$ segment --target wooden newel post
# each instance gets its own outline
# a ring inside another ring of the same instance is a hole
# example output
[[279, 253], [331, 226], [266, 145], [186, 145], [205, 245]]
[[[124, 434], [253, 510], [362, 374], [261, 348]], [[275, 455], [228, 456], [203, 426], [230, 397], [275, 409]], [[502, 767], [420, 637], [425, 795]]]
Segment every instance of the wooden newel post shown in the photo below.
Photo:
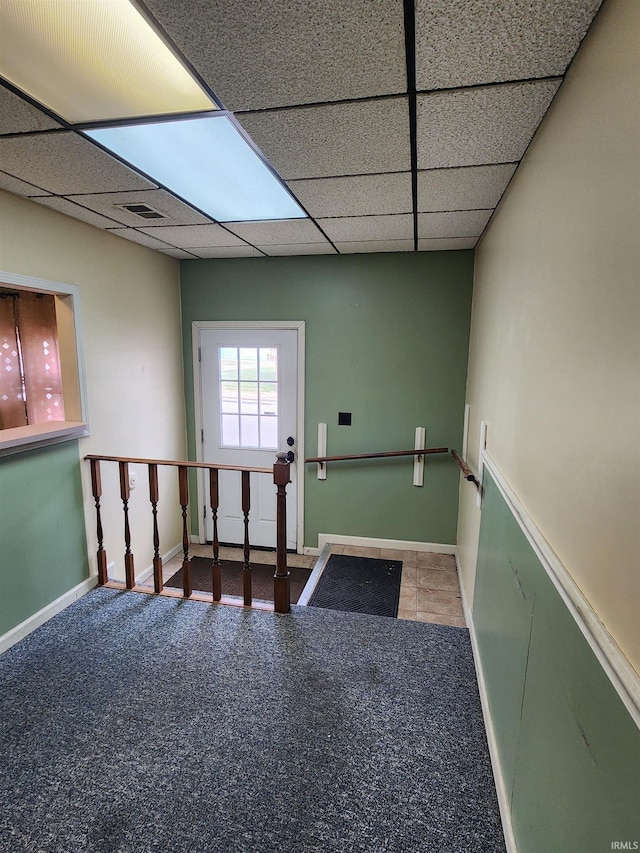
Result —
[[103, 546], [103, 531], [101, 517], [100, 499], [102, 494], [100, 463], [98, 459], [91, 459], [90, 461], [92, 488], [92, 493], [95, 501], [96, 515], [97, 543], [98, 543], [97, 556], [98, 582], [101, 586], [108, 582], [106, 551]]
[[280, 613], [288, 613], [290, 609], [290, 574], [287, 568], [287, 562], [286, 507], [286, 487], [290, 481], [290, 465], [286, 458], [286, 454], [282, 452], [277, 454], [277, 460], [273, 468], [274, 483], [277, 487], [277, 512], [276, 516], [277, 534], [276, 557], [276, 571], [274, 577], [274, 611]]

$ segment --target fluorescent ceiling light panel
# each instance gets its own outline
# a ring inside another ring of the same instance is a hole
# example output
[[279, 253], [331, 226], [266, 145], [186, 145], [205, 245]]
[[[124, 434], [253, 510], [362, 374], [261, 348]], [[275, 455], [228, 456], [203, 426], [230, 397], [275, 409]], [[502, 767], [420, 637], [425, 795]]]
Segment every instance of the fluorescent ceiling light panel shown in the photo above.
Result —
[[302, 218], [307, 215], [257, 154], [230, 120], [224, 114], [207, 117], [173, 120], [86, 130], [85, 134], [128, 163], [217, 221], [223, 222]]
[[129, 0], [1, 0], [0, 5], [0, 31], [2, 35], [0, 74], [34, 99], [71, 123], [212, 110], [217, 106]]

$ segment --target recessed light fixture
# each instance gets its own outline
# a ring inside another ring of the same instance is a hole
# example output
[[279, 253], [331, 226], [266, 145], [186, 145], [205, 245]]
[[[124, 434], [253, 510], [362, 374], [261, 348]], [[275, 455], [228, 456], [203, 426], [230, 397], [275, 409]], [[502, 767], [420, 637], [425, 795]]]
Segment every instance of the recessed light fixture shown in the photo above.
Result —
[[153, 179], [215, 220], [222, 222], [304, 218], [306, 214], [226, 114], [88, 129], [84, 133], [124, 161]]
[[3, 0], [0, 4], [0, 31], [2, 35], [2, 55], [0, 59], [0, 74], [23, 91], [58, 115], [73, 123], [192, 112], [218, 109], [217, 105], [129, 0]]

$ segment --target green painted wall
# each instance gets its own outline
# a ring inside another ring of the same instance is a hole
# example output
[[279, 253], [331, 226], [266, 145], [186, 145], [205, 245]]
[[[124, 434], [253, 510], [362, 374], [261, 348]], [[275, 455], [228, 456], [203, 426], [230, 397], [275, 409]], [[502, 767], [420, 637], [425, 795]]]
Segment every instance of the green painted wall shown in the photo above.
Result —
[[640, 841], [640, 733], [526, 539], [486, 469], [473, 617], [505, 784], [510, 800], [512, 820], [519, 853], [600, 853], [611, 848], [612, 841]]
[[75, 440], [46, 448], [16, 454], [0, 459], [0, 636], [44, 607], [89, 576], [85, 531], [78, 445]]
[[[328, 451], [331, 455], [413, 447], [415, 426], [426, 426], [429, 446], [461, 447], [472, 286], [473, 252], [456, 252], [236, 259], [182, 262], [181, 271], [186, 403], [190, 455], [194, 456], [191, 322], [195, 320], [304, 320], [306, 324], [306, 370], [305, 437], [307, 456], [316, 455], [318, 422], [328, 423]], [[315, 466], [305, 466], [305, 544], [316, 547], [318, 532], [455, 544], [459, 477], [451, 457], [432, 457], [426, 465], [424, 488], [412, 487], [412, 460], [334, 463], [325, 482], [316, 480]], [[337, 411], [352, 411], [353, 426], [337, 426]]]

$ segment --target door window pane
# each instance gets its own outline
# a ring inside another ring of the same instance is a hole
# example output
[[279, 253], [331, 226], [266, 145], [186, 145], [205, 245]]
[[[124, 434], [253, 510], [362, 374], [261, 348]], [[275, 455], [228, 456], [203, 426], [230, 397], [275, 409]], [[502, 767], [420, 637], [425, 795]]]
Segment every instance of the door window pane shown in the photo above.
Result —
[[226, 413], [238, 413], [239, 409], [238, 396], [238, 386], [237, 382], [222, 381], [220, 384], [220, 402], [221, 412]]
[[257, 416], [242, 415], [240, 418], [241, 431], [241, 447], [259, 447], [259, 424]]
[[278, 425], [276, 417], [260, 417], [260, 447], [264, 449], [276, 449], [278, 445]]
[[221, 447], [278, 449], [278, 347], [220, 347], [218, 351], [219, 367], [219, 391], [221, 426]]
[[239, 419], [237, 415], [227, 415], [223, 414], [221, 417], [221, 445], [227, 447], [236, 447], [240, 446]]

